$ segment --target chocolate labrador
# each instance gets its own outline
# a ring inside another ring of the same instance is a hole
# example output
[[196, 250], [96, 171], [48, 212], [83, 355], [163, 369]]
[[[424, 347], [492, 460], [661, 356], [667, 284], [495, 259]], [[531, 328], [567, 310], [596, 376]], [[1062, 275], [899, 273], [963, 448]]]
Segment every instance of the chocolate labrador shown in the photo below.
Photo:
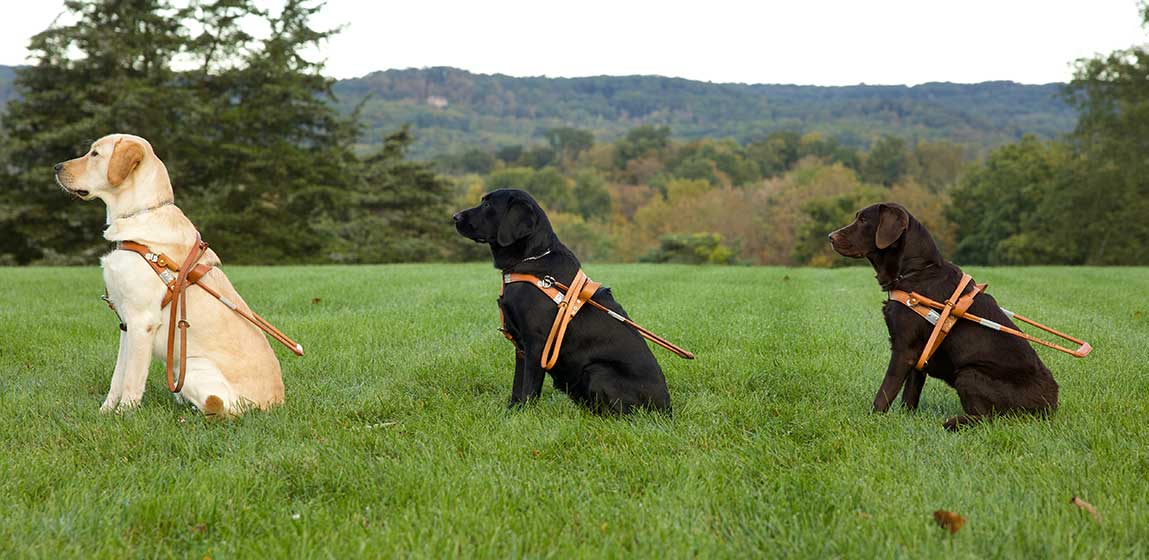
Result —
[[[627, 413], [638, 406], [670, 412], [670, 398], [663, 372], [648, 346], [639, 334], [597, 309], [586, 309], [572, 320], [556, 363], [549, 371], [555, 386], [576, 401], [597, 410]], [[501, 189], [485, 195], [478, 206], [456, 213], [453, 218], [457, 231], [465, 237], [490, 246], [495, 267], [505, 273], [531, 274], [539, 278], [550, 276], [568, 287], [581, 266], [575, 255], [559, 241], [544, 211], [528, 193], [519, 190]], [[540, 362], [548, 335], [557, 314], [557, 305], [533, 285], [519, 282], [508, 284], [498, 302], [504, 316], [505, 328], [518, 346], [510, 406], [516, 406], [537, 398], [541, 393], [545, 373]], [[592, 299], [624, 317], [625, 312], [613, 297], [609, 288], [601, 287]]]
[[[891, 356], [885, 377], [873, 403], [875, 412], [886, 412], [903, 386], [902, 402], [908, 409], [916, 409], [927, 375], [943, 380], [958, 392], [965, 414], [948, 419], [944, 425], [950, 431], [992, 415], [1018, 412], [1045, 413], [1055, 411], [1058, 401], [1058, 385], [1030, 345], [1021, 339], [962, 320], [957, 322], [923, 370], [917, 372], [915, 365], [933, 329], [933, 325], [901, 303], [887, 299], [883, 311], [891, 342]], [[945, 301], [951, 297], [962, 277], [962, 271], [955, 265], [943, 259], [930, 234], [906, 209], [897, 204], [885, 203], [870, 206], [859, 211], [853, 223], [830, 234], [830, 241], [835, 251], [849, 258], [865, 258], [872, 264], [883, 291], [898, 290], [918, 293], [936, 301]], [[1016, 328], [990, 295], [983, 293], [974, 297], [969, 313]], [[970, 284], [963, 293], [974, 289]]]

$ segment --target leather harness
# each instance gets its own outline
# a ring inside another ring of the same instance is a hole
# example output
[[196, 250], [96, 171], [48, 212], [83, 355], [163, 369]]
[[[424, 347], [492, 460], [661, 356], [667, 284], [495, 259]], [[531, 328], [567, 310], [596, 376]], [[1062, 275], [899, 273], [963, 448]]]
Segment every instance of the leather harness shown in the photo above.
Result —
[[[155, 252], [145, 245], [131, 241], [117, 241], [116, 249], [138, 253], [168, 287], [161, 304], [161, 309], [170, 305], [166, 352], [166, 371], [169, 390], [176, 394], [182, 389], [186, 376], [187, 350], [187, 330], [191, 325], [187, 322], [186, 289], [194, 283], [234, 312], [250, 322], [299, 356], [303, 356], [303, 346], [288, 337], [253, 311], [245, 311], [222, 295], [199, 281], [215, 267], [197, 263], [207, 251], [208, 246], [197, 231], [195, 244], [182, 265], [177, 265], [174, 260], [162, 253]], [[180, 332], [179, 370], [181, 376], [176, 380], [174, 374], [174, 351], [175, 331], [178, 327]], [[120, 316], [106, 294], [103, 298], [110, 308]], [[126, 327], [121, 318], [120, 329], [127, 331]]]
[[[540, 361], [542, 368], [549, 371], [557, 361], [562, 344], [570, 322], [585, 305], [589, 305], [606, 313], [616, 320], [634, 329], [642, 336], [660, 346], [685, 359], [694, 359], [694, 355], [651, 332], [618, 313], [611, 310], [592, 299], [602, 284], [591, 280], [580, 268], [569, 287], [549, 276], [539, 277], [530, 274], [512, 273], [504, 273], [500, 291], [500, 301], [504, 294], [506, 286], [513, 283], [527, 283], [534, 286], [545, 294], [558, 308], [552, 327], [548, 335]], [[500, 306], [501, 331], [505, 337], [513, 343], [519, 356], [525, 356], [525, 351], [506, 328], [505, 314]]]
[[985, 284], [975, 285], [968, 294], [962, 294], [973, 279], [970, 275], [964, 273], [952, 296], [943, 304], [940, 313], [929, 306], [922, 303], [925, 298], [914, 292], [907, 293], [901, 290], [889, 290], [889, 299], [897, 301], [902, 303], [935, 326], [915, 366], [918, 371], [922, 370], [958, 320], [972, 304], [974, 297], [989, 287]]
[[900, 290], [888, 290], [888, 298], [904, 305], [935, 326], [915, 366], [918, 371], [922, 370], [939, 347], [946, 336], [959, 319], [966, 319], [988, 328], [1006, 333], [1081, 358], [1089, 354], [1093, 348], [1089, 343], [1057, 331], [1001, 307], [1003, 314], [1080, 345], [1075, 351], [1032, 336], [994, 321], [982, 318], [967, 312], [974, 298], [988, 289], [987, 284], [974, 284], [973, 289], [963, 295], [966, 288], [972, 281], [972, 277], [968, 274], [963, 273], [962, 277], [950, 298], [942, 304], [917, 293]]

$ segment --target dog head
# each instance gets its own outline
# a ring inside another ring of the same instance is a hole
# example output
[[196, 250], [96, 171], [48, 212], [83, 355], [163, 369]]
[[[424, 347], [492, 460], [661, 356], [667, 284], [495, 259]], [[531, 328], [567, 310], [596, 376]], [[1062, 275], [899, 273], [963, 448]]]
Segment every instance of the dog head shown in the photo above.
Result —
[[455, 227], [459, 234], [476, 242], [489, 244], [496, 258], [496, 265], [501, 260], [519, 260], [547, 251], [555, 241], [551, 225], [544, 211], [528, 193], [513, 189], [499, 189], [485, 195], [478, 206], [457, 212], [453, 217]]
[[57, 184], [65, 190], [85, 200], [93, 199], [122, 187], [151, 151], [150, 145], [141, 138], [119, 134], [106, 136], [94, 142], [84, 155], [55, 165], [55, 176]]
[[[874, 204], [858, 211], [854, 222], [830, 234], [830, 241], [835, 251], [844, 256], [852, 258], [866, 258], [875, 269], [880, 284], [886, 288], [890, 288], [903, 279], [936, 267], [945, 263], [929, 231], [903, 207], [892, 203]], [[929, 274], [916, 277], [915, 281], [928, 280]]]
[[890, 250], [902, 240], [909, 228], [912, 218], [907, 210], [899, 205], [891, 203], [883, 203], [869, 206], [857, 212], [854, 222], [829, 234], [829, 239], [834, 250], [842, 256], [853, 258], [862, 258], [881, 252]]
[[151, 145], [141, 137], [124, 134], [112, 134], [95, 141], [84, 155], [55, 165], [55, 178], [58, 186], [84, 200], [101, 199], [108, 205], [111, 214], [118, 208], [146, 207], [172, 198], [171, 186], [164, 165], [156, 156]]

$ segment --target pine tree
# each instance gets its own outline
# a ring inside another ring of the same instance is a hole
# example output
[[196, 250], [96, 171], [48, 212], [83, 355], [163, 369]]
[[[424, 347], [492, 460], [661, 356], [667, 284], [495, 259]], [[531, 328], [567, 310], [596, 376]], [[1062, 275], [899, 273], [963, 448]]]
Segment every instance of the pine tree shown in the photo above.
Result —
[[[2, 127], [8, 188], [0, 192], [0, 262], [88, 262], [107, 247], [100, 235], [105, 214], [98, 204], [78, 205], [52, 185], [52, 164], [81, 154], [92, 140], [112, 132], [134, 133], [149, 139], [169, 169], [179, 204], [228, 262], [270, 263], [327, 261], [337, 257], [357, 262], [442, 258], [449, 246], [448, 187], [427, 166], [403, 160], [411, 138], [407, 129], [391, 137], [383, 152], [362, 162], [352, 149], [360, 131], [357, 112], [345, 117], [335, 111], [331, 79], [322, 74], [323, 65], [303, 56], [336, 32], [314, 29], [309, 22], [323, 5], [301, 0], [288, 0], [278, 13], [260, 9], [254, 0], [218, 0], [177, 7], [167, 0], [67, 0], [71, 24], [54, 26], [34, 37], [30, 46], [36, 64], [20, 71], [16, 85], [19, 97], [9, 103]], [[255, 37], [244, 28], [261, 19], [270, 30], [264, 37]]]

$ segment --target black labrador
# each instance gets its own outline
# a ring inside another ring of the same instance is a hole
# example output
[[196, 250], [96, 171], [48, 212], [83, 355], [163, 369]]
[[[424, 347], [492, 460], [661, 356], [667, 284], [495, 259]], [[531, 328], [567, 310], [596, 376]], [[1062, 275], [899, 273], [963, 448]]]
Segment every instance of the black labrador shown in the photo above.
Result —
[[[574, 318], [567, 332], [557, 361], [550, 371], [555, 386], [576, 401], [597, 410], [627, 413], [638, 406], [668, 412], [671, 408], [669, 393], [662, 370], [643, 338], [636, 332], [599, 310], [587, 307]], [[454, 214], [455, 227], [460, 234], [476, 242], [490, 244], [495, 267], [505, 273], [529, 274], [542, 278], [548, 275], [569, 286], [581, 265], [575, 255], [559, 241], [544, 211], [528, 193], [519, 190], [499, 189], [485, 195], [478, 206]], [[517, 354], [510, 406], [516, 406], [537, 398], [541, 393], [545, 373], [540, 362], [546, 340], [557, 312], [556, 304], [537, 288], [527, 283], [507, 284], [499, 303], [505, 318], [505, 327], [523, 351]], [[601, 287], [592, 299], [624, 317], [626, 313], [614, 299], [609, 288]]]
[[[948, 419], [944, 424], [947, 429], [954, 430], [988, 416], [1015, 412], [1044, 413], [1055, 411], [1058, 402], [1058, 385], [1030, 345], [1021, 339], [963, 320], [957, 322], [921, 373], [914, 367], [934, 326], [901, 303], [887, 299], [883, 311], [891, 342], [891, 356], [887, 371], [873, 404], [874, 411], [885, 413], [903, 386], [902, 403], [909, 409], [916, 409], [927, 375], [943, 380], [958, 392], [965, 414]], [[830, 241], [835, 251], [844, 256], [870, 260], [883, 291], [897, 289], [921, 294], [936, 301], [945, 301], [951, 297], [962, 277], [962, 271], [955, 265], [943, 259], [930, 234], [906, 209], [897, 204], [885, 203], [870, 206], [859, 211], [853, 223], [830, 234]], [[1016, 328], [991, 295], [981, 294], [975, 297], [969, 311], [975, 315]], [[965, 292], [973, 289], [972, 282]]]

